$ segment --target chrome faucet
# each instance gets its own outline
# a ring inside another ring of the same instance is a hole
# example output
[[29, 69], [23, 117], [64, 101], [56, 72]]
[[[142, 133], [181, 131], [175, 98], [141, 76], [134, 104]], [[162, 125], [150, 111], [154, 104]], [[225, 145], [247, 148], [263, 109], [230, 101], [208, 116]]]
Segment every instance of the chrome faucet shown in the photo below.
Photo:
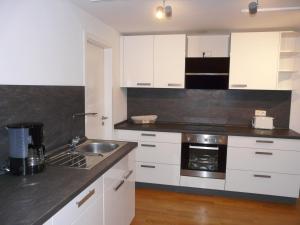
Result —
[[68, 146], [72, 149], [70, 150], [74, 150], [79, 142], [80, 142], [80, 138], [81, 137], [77, 136], [71, 140], [71, 144]]

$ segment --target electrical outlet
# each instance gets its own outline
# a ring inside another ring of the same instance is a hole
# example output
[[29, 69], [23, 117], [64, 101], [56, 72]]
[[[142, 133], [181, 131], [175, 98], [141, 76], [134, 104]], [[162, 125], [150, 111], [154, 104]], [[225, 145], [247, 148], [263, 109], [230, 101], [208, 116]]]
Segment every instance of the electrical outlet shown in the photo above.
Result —
[[266, 111], [264, 110], [255, 110], [255, 116], [266, 116]]

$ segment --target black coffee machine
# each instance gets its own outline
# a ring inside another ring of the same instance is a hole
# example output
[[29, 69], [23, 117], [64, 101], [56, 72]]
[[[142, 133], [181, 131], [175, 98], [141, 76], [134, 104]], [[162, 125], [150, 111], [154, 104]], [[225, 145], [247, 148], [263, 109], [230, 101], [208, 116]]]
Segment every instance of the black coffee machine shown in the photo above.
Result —
[[15, 175], [31, 175], [43, 171], [45, 164], [45, 157], [44, 159], [45, 151], [45, 147], [43, 144], [43, 123], [20, 123], [18, 124], [13, 124], [7, 125], [9, 136], [9, 164], [10, 172]]

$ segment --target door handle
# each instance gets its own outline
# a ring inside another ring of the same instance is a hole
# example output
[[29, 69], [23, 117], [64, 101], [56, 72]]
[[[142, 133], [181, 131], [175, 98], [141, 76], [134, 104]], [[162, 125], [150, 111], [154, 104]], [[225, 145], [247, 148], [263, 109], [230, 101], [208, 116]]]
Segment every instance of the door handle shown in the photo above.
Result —
[[274, 141], [264, 140], [256, 140], [256, 143], [263, 143], [270, 144], [274, 143]]
[[190, 145], [189, 148], [192, 149], [207, 150], [214, 150], [218, 151], [220, 149], [217, 147], [213, 147], [199, 146]]
[[147, 165], [141, 165], [142, 168], [155, 168], [155, 166]]
[[113, 189], [116, 191], [118, 191], [120, 187], [124, 184], [125, 181], [123, 180]]
[[133, 170], [130, 170], [127, 175], [126, 175], [123, 177], [127, 180], [133, 173]]
[[150, 86], [152, 84], [150, 83], [137, 83], [137, 86]]
[[78, 207], [78, 208], [82, 206], [87, 200], [95, 194], [95, 189], [94, 189], [90, 191], [89, 192], [89, 193], [78, 202], [76, 202], [76, 203]]
[[242, 88], [246, 88], [247, 86], [247, 84], [232, 84], [231, 87]]
[[168, 86], [171, 87], [176, 87], [183, 86], [181, 84], [177, 83], [168, 83]]
[[102, 115], [101, 120], [107, 120], [109, 118], [104, 116], [103, 116]]
[[273, 153], [271, 152], [255, 152], [255, 154], [260, 155], [273, 155]]
[[141, 144], [141, 147], [151, 147], [155, 148], [156, 146], [157, 145], [145, 144]]
[[156, 135], [157, 134], [152, 134], [142, 133], [141, 136], [146, 136], [155, 137]]
[[271, 178], [271, 176], [269, 175], [264, 175], [254, 174], [253, 176], [257, 178]]

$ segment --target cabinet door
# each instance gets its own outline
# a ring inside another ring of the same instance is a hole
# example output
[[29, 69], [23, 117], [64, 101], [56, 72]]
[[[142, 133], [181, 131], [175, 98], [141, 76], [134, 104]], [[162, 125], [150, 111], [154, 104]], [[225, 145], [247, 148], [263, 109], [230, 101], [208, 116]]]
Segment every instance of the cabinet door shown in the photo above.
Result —
[[229, 39], [230, 39], [229, 35], [198, 35], [196, 36], [189, 36], [187, 37], [188, 41], [188, 57], [203, 57], [203, 53], [204, 53], [206, 57], [229, 57]]
[[184, 88], [185, 72], [185, 59], [186, 35], [158, 35], [154, 37], [154, 87], [159, 88]]
[[254, 32], [252, 33], [233, 33], [231, 36], [230, 71], [230, 79], [229, 85], [230, 89], [247, 89], [276, 90], [277, 88], [278, 66], [280, 42], [280, 32]]
[[123, 57], [121, 56], [123, 63], [123, 87], [153, 87], [153, 45], [154, 37], [150, 35], [145, 36], [127, 36], [123, 37]]

